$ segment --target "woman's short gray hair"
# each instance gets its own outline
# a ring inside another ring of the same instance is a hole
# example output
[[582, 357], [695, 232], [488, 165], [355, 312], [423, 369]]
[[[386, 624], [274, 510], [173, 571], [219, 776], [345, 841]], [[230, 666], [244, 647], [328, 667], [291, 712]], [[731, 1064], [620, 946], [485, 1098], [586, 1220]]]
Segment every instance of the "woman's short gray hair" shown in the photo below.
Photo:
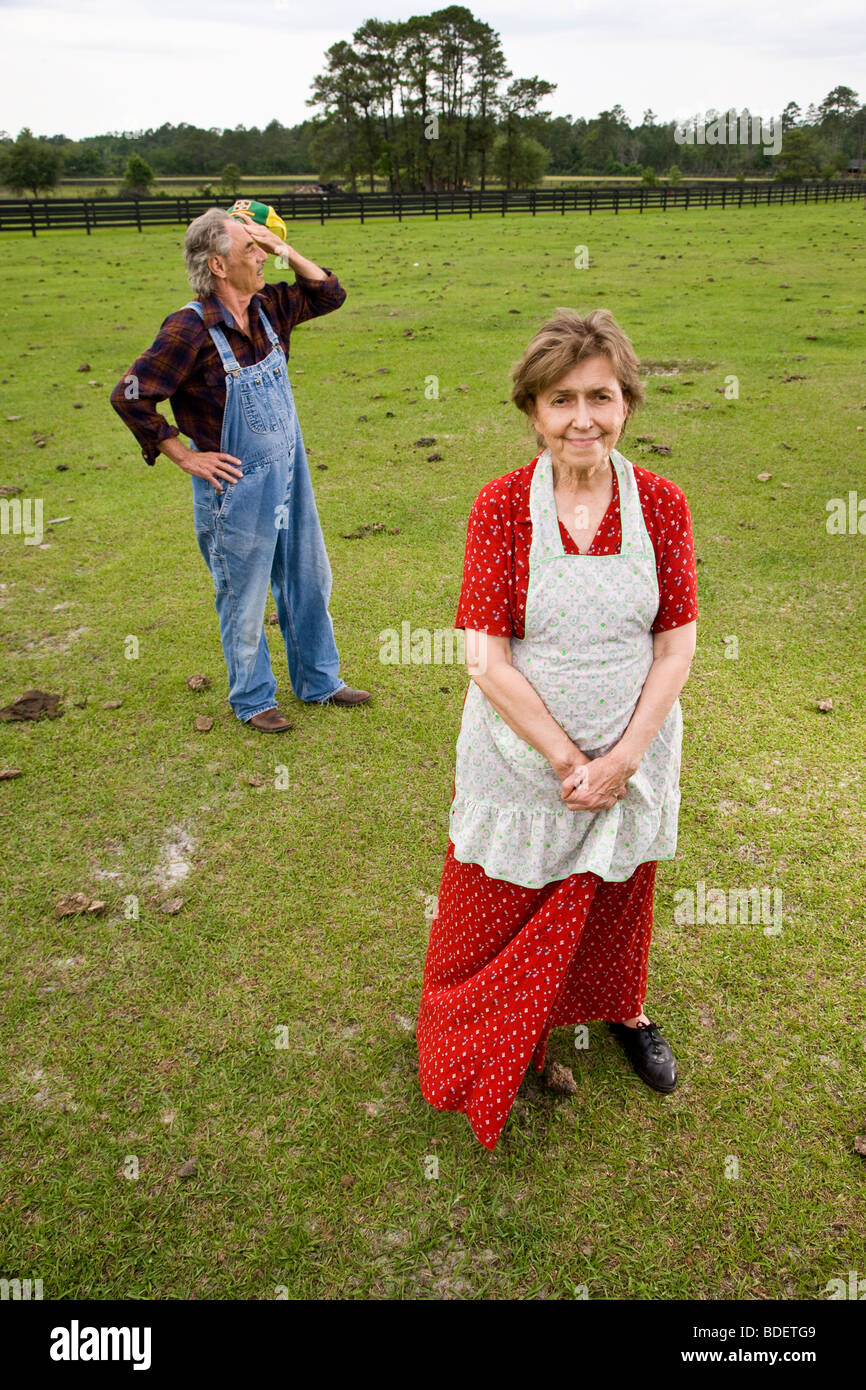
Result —
[[214, 292], [214, 281], [207, 261], [215, 254], [227, 258], [231, 249], [231, 238], [224, 225], [229, 216], [229, 212], [217, 207], [212, 207], [191, 222], [187, 228], [184, 244], [184, 255], [189, 281], [198, 298], [202, 300]]

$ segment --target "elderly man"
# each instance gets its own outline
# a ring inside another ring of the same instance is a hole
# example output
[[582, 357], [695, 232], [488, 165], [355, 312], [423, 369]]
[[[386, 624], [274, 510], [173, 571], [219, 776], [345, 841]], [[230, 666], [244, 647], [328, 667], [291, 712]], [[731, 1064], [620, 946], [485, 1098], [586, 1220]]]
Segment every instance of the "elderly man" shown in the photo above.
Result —
[[[356, 705], [371, 699], [369, 692], [350, 688], [339, 676], [339, 658], [328, 608], [332, 579], [287, 368], [289, 336], [295, 325], [339, 308], [346, 294], [333, 272], [318, 266], [247, 216], [237, 221], [220, 208], [212, 208], [189, 224], [184, 249], [188, 276], [198, 298], [167, 317], [153, 343], [112, 391], [111, 403], [135, 436], [149, 465], [160, 451], [192, 477], [194, 524], [198, 545], [212, 575], [229, 685], [228, 701], [239, 720], [265, 732], [281, 732], [293, 726], [276, 705], [276, 685], [263, 623], [269, 584], [273, 592], [293, 690], [302, 702]], [[263, 266], [271, 251], [295, 271], [296, 283], [265, 284]], [[170, 398], [177, 424], [191, 439], [188, 447], [155, 407]]]

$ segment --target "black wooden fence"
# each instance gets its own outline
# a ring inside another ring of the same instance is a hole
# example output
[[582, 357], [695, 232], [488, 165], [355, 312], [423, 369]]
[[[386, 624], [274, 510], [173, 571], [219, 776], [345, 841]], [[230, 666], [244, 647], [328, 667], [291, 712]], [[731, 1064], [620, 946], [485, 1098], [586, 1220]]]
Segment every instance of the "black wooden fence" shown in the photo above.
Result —
[[[853, 180], [807, 183], [766, 182], [672, 186], [619, 186], [536, 189], [508, 192], [503, 190], [411, 193], [307, 194], [268, 195], [267, 200], [285, 221], [366, 220], [395, 217], [460, 215], [557, 213], [632, 210], [748, 207], [853, 200], [864, 196], [866, 181]], [[92, 231], [105, 228], [178, 224], [185, 225], [210, 207], [223, 205], [219, 197], [164, 197], [144, 199], [68, 199], [0, 200], [0, 231], [28, 231], [35, 237], [38, 231], [69, 229]]]

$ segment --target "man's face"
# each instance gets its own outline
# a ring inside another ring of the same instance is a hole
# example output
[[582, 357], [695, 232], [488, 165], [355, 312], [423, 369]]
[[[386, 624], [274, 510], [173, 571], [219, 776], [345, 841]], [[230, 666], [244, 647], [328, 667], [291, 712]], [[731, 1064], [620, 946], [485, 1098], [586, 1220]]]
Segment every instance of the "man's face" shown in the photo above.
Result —
[[267, 258], [267, 252], [256, 243], [245, 224], [227, 217], [224, 226], [231, 239], [231, 247], [227, 257], [213, 256], [209, 262], [218, 288], [228, 285], [242, 296], [251, 296], [264, 286], [263, 266]]

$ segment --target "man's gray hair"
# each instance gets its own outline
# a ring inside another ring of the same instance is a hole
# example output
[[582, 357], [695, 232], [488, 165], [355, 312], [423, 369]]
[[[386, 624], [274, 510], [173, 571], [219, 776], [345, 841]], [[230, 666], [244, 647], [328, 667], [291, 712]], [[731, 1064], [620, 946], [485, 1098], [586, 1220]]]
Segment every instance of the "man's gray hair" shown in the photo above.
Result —
[[203, 300], [214, 292], [214, 280], [207, 261], [216, 254], [226, 258], [230, 254], [232, 241], [224, 225], [230, 214], [219, 207], [212, 207], [189, 224], [184, 240], [184, 255], [189, 281], [199, 300]]

